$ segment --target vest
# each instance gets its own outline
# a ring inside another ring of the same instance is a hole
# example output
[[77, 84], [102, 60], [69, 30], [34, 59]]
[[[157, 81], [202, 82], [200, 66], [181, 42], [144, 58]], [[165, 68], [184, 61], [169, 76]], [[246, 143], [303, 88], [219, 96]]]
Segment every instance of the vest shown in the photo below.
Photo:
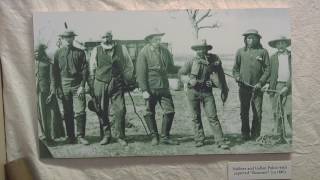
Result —
[[115, 45], [113, 54], [112, 56], [108, 55], [102, 47], [103, 46], [98, 46], [97, 49], [97, 66], [95, 74], [95, 78], [100, 81], [107, 83], [109, 83], [110, 82], [112, 78], [120, 78], [122, 74], [123, 68], [123, 54], [121, 45]]

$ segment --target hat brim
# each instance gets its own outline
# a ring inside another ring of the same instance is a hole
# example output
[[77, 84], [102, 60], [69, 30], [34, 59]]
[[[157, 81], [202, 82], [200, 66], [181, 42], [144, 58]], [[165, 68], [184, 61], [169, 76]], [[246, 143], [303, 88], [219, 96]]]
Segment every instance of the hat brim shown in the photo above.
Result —
[[164, 33], [157, 33], [155, 34], [151, 34], [145, 37], [144, 39], [147, 41], [148, 41], [152, 38], [156, 36], [163, 36], [166, 34]]
[[291, 46], [291, 39], [278, 39], [271, 41], [267, 44], [270, 44], [268, 45], [274, 48], [277, 48], [276, 45], [279, 41], [285, 41], [287, 43], [287, 47]]
[[72, 37], [79, 36], [77, 34], [73, 33], [71, 34], [61, 34], [58, 36], [63, 37]]
[[191, 49], [197, 51], [197, 50], [206, 49], [208, 51], [212, 49], [213, 47], [210, 45], [195, 45], [191, 46]]
[[251, 35], [255, 35], [259, 37], [259, 38], [263, 38], [262, 37], [260, 34], [254, 33], [244, 33], [243, 36], [246, 36], [244, 37]]

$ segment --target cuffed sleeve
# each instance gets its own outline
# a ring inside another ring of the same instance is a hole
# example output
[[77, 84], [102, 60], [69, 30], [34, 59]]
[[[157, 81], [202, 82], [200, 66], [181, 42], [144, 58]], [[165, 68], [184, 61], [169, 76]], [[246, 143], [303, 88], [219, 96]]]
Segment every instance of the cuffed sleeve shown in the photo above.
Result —
[[232, 72], [235, 79], [236, 78], [240, 78], [240, 71], [241, 59], [240, 50], [238, 50], [236, 54], [235, 61]]
[[264, 62], [263, 66], [264, 72], [259, 80], [259, 84], [260, 82], [262, 86], [263, 85], [268, 81], [270, 74], [270, 60], [269, 55], [266, 49], [263, 56], [263, 62]]
[[139, 54], [137, 59], [136, 68], [136, 74], [137, 80], [139, 87], [142, 91], [147, 91], [148, 89], [148, 84], [147, 86], [148, 80], [147, 63], [147, 62], [143, 49], [142, 49]]
[[192, 64], [192, 60], [188, 60], [180, 69], [178, 73], [180, 75], [187, 75], [191, 72]]
[[132, 60], [130, 56], [127, 48], [123, 45], [122, 44], [122, 49], [124, 60], [124, 70], [123, 75], [125, 80], [127, 81], [131, 81], [133, 77], [134, 66]]

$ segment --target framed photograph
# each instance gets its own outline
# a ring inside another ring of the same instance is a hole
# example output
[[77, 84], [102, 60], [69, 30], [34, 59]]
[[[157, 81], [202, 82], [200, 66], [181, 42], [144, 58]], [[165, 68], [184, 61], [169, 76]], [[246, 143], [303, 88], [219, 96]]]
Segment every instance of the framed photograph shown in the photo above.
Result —
[[225, 154], [272, 153], [287, 153], [291, 151], [292, 139], [291, 54], [290, 21], [287, 9], [261, 9], [209, 10], [188, 9], [173, 11], [121, 11], [99, 12], [36, 12], [33, 17], [34, 29], [34, 53], [37, 97], [40, 158], [80, 158], [126, 156], [158, 156], [181, 155]]

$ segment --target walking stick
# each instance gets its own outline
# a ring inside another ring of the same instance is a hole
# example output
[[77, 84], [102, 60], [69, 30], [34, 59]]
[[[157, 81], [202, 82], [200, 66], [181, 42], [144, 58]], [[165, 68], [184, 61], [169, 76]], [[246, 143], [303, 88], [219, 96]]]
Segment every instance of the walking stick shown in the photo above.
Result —
[[149, 134], [146, 128], [144, 122], [143, 124], [143, 120], [136, 110], [136, 108], [135, 103], [131, 94], [129, 90], [128, 93], [128, 94], [132, 102], [133, 107], [134, 111], [134, 112], [137, 116], [141, 122], [145, 131], [148, 136]]

